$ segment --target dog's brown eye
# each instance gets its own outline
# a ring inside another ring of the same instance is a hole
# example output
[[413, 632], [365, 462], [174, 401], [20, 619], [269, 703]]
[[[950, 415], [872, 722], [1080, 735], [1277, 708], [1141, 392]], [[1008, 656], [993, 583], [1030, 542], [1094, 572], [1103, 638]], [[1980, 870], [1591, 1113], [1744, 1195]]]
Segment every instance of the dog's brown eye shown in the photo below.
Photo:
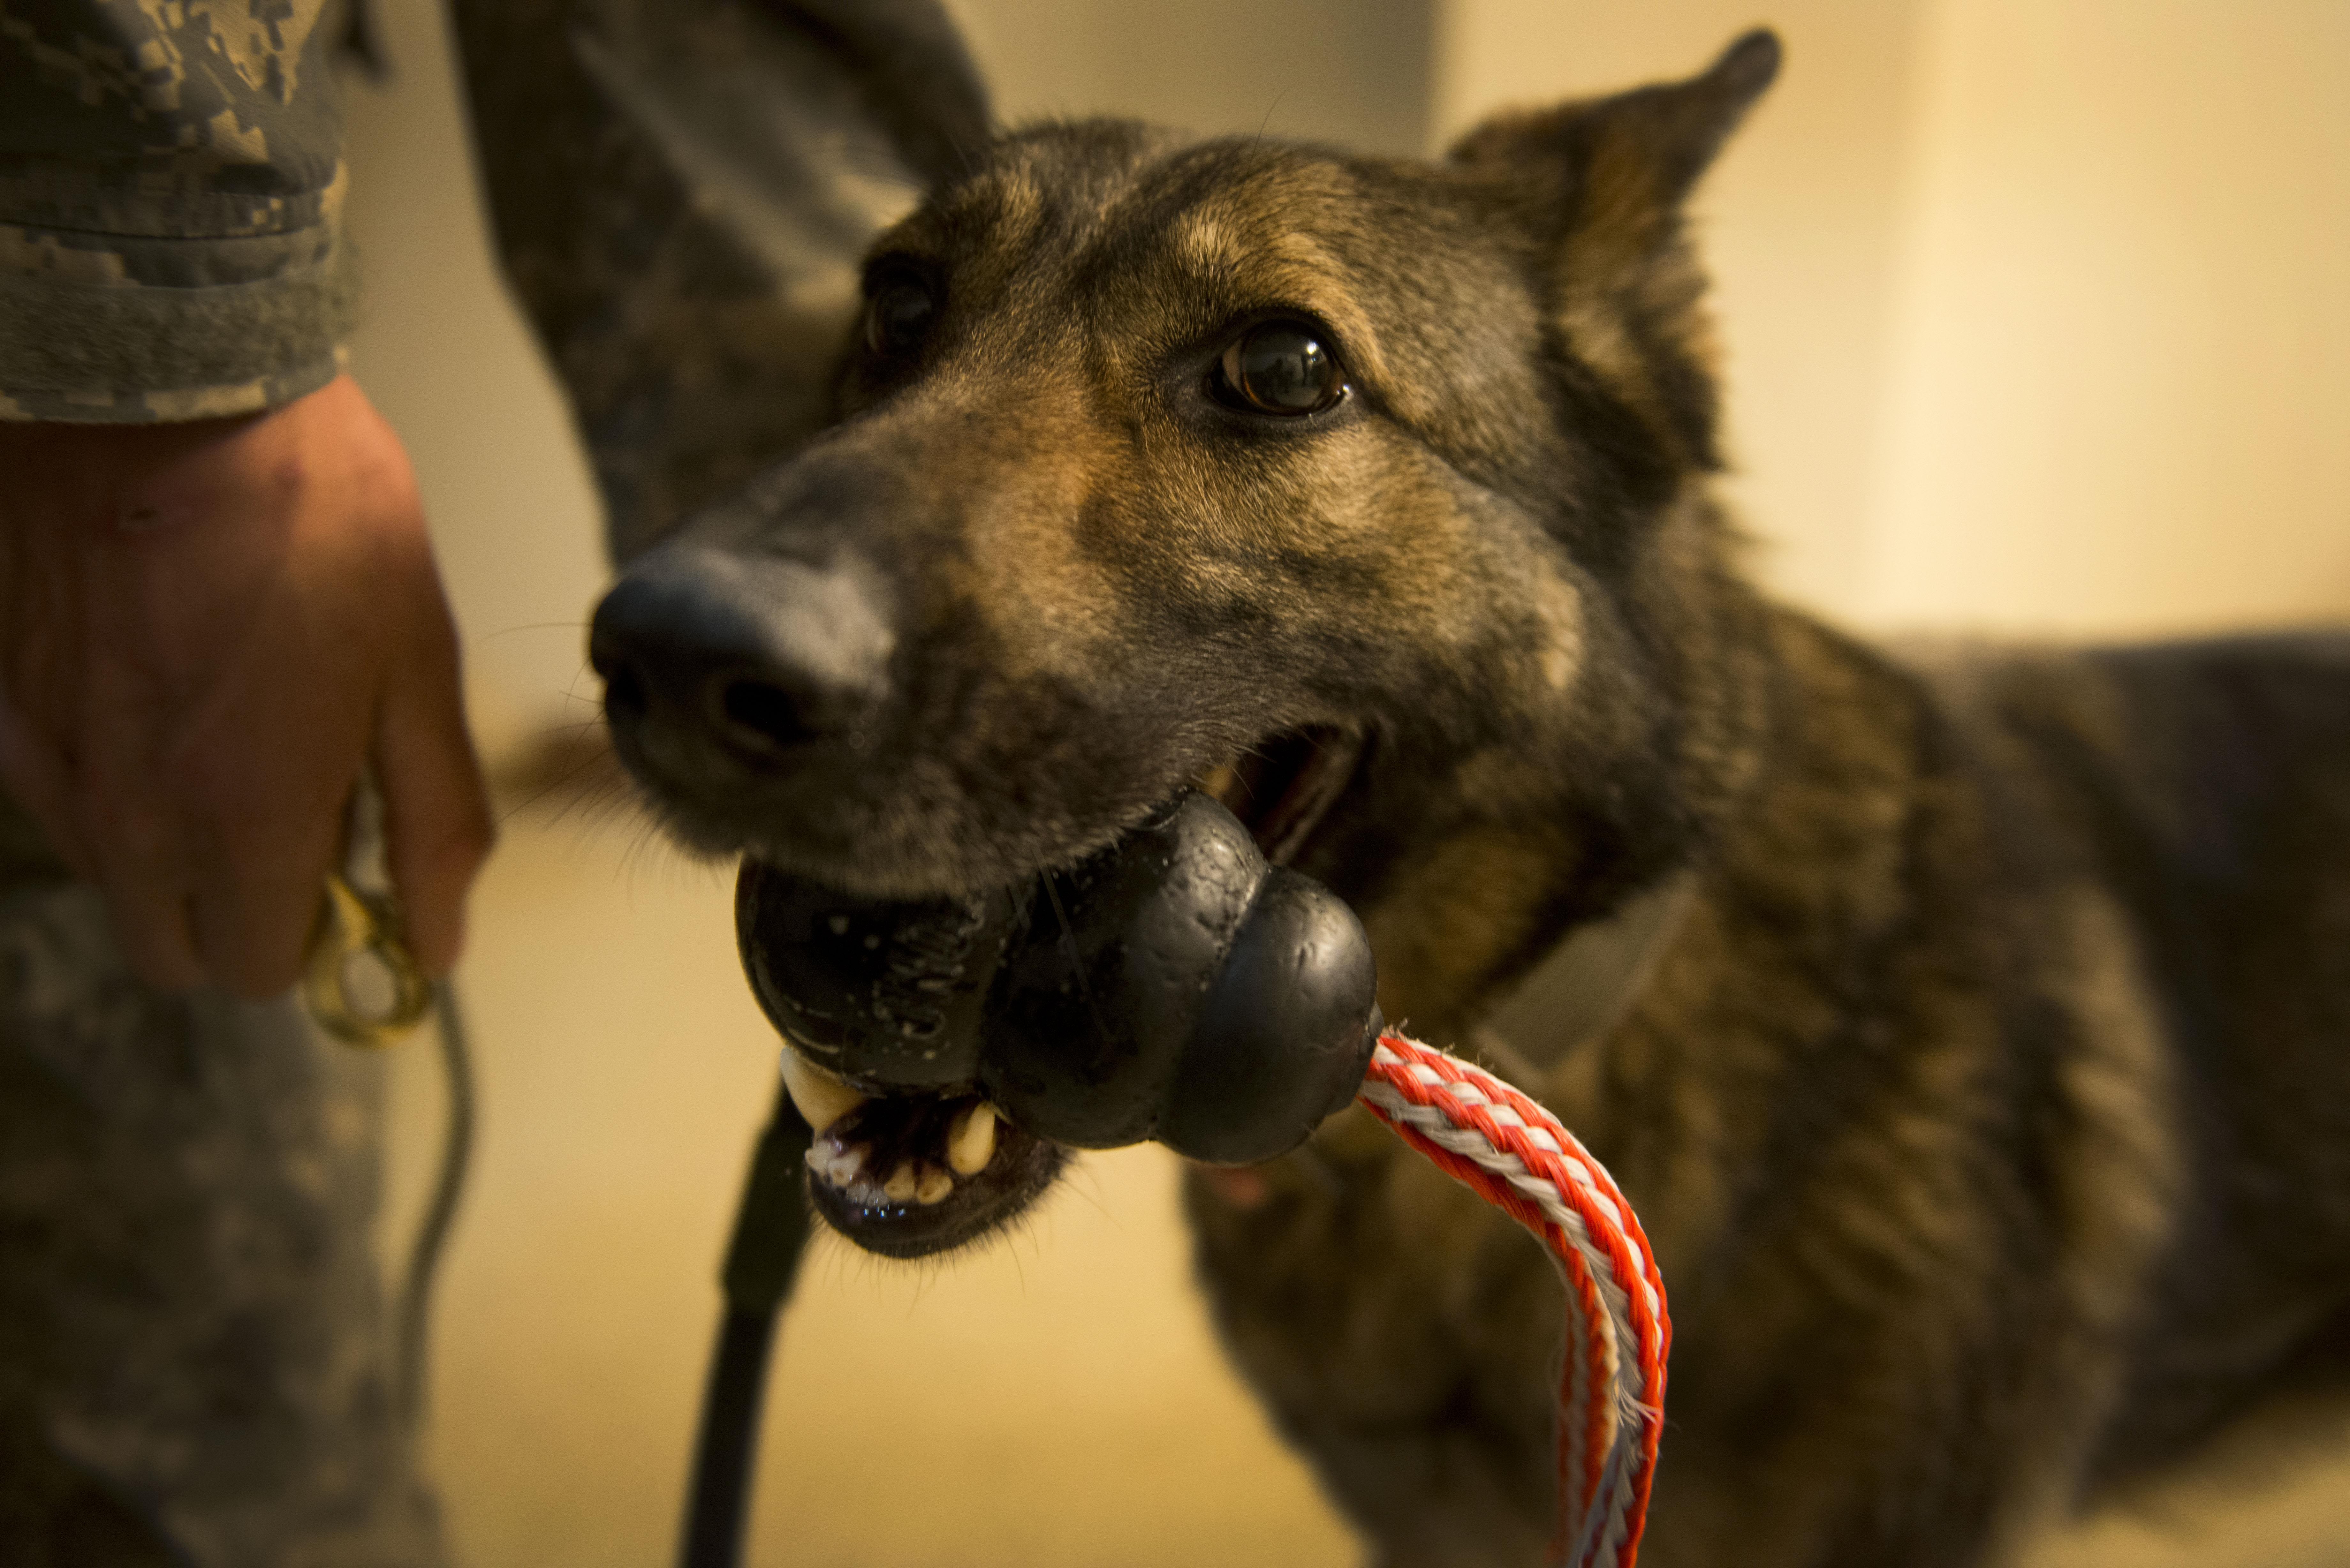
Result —
[[1336, 403], [1346, 391], [1344, 374], [1336, 359], [1308, 327], [1295, 322], [1274, 322], [1251, 329], [1225, 350], [1217, 367], [1218, 391], [1235, 405], [1263, 412], [1301, 416], [1323, 410]]
[[936, 312], [936, 297], [928, 281], [910, 270], [889, 270], [875, 276], [869, 284], [866, 324], [867, 347], [877, 355], [890, 357], [901, 356], [919, 347]]

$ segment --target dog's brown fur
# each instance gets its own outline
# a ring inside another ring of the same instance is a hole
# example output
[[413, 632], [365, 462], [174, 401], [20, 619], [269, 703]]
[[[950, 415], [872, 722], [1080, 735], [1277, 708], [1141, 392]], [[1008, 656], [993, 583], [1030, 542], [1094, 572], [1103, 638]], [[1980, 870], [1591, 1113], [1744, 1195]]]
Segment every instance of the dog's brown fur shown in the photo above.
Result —
[[[646, 764], [652, 794], [685, 833], [877, 894], [934, 895], [1020, 877], [1098, 847], [1181, 784], [1274, 735], [1321, 724], [1367, 731], [1371, 761], [1296, 862], [1355, 902], [1375, 940], [1386, 1012], [1434, 1040], [1461, 1040], [1559, 941], [1671, 877], [1690, 888], [1659, 959], [1614, 1024], [1565, 1054], [1542, 1091], [1622, 1180], [1657, 1243], [1677, 1323], [1668, 1428], [1646, 1563], [1990, 1563], [2095, 1491], [2154, 1471], [2270, 1391], [2315, 1375], [2350, 1293], [2350, 642], [2311, 639], [1902, 662], [1765, 602], [1743, 581], [1711, 482], [1721, 462], [1700, 285], [1679, 207], [1722, 138], [1774, 73], [1776, 46], [1754, 37], [1691, 81], [1490, 123], [1435, 166], [1092, 121], [1011, 134], [939, 174], [931, 200], [875, 244], [872, 266], [931, 279], [940, 313], [913, 351], [849, 356], [835, 429], [689, 525], [691, 541], [852, 570], [893, 618], [889, 699], [857, 739], [785, 777], [713, 777]], [[1238, 1362], [1391, 1564], [1534, 1563], [1549, 1524], [1550, 1392], [1560, 1298], [1539, 1251], [1357, 1116], [1249, 1184], [1193, 1184], [1202, 1274]], [[1347, 401], [1289, 421], [1236, 413], [1207, 390], [1223, 345], [1269, 316], [1315, 323], [1347, 368]]]

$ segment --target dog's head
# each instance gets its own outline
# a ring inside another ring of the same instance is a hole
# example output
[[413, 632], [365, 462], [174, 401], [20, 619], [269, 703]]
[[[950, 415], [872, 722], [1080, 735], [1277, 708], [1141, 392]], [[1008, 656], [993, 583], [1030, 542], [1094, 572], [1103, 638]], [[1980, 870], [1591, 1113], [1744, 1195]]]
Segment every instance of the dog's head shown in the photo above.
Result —
[[1713, 382], [1679, 204], [1725, 135], [1776, 72], [1777, 44], [1752, 34], [1694, 79], [1488, 123], [1432, 165], [1246, 139], [1189, 140], [1119, 121], [1046, 125], [998, 139], [871, 244], [831, 428], [640, 555], [597, 613], [592, 647], [619, 751], [678, 836], [879, 898], [938, 899], [1013, 882], [1097, 851], [1192, 782], [1222, 794], [1266, 848], [1355, 898], [1379, 940], [1389, 1012], [1445, 1019], [1566, 920], [1600, 909], [1686, 849], [1742, 767], [1744, 695], [1718, 658], [1744, 601], [1725, 585], [1722, 530], [1700, 483], [1717, 463]]

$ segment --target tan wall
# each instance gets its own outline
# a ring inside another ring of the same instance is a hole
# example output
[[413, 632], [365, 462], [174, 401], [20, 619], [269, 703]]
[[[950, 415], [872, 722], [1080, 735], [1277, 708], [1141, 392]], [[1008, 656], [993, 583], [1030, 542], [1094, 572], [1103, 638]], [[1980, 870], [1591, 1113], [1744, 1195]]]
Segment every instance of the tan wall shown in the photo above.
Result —
[[1184, 3], [1107, 3], [1104, 0], [948, 0], [990, 82], [1000, 119], [1108, 113], [1216, 133], [1244, 132], [1327, 140], [1364, 150], [1409, 154], [1419, 151], [1426, 137], [1430, 64], [1427, 43], [1435, 0], [1188, 0]]
[[1787, 0], [1763, 7], [1711, 0], [1449, 0], [1440, 12], [1435, 123], [1450, 134], [1494, 104], [1550, 99], [1695, 69], [1739, 26], [1767, 18], [1789, 44], [1788, 68], [1696, 202], [1726, 341], [1734, 497], [1762, 542], [1759, 567], [1782, 591], [1860, 622], [2108, 636], [2350, 615], [2350, 8], [2334, 0]]
[[2350, 7], [2336, 1], [1942, 0], [1931, 11], [1913, 129], [1888, 431], [1872, 506], [1877, 532], [1863, 601], [1871, 617], [2109, 635], [2350, 614]]

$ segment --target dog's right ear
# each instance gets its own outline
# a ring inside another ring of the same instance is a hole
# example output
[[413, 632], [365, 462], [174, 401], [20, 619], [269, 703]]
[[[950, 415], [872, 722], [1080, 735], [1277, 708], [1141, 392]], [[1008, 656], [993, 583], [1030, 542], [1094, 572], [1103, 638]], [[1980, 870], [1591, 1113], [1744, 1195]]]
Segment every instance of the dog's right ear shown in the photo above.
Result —
[[959, 173], [989, 137], [987, 99], [958, 35], [935, 0], [456, 0], [454, 11], [491, 210], [504, 269], [562, 382], [598, 477], [614, 557], [625, 562], [681, 517], [790, 452], [830, 421], [835, 366], [859, 304], [858, 265], [870, 239], [934, 184]]
[[1517, 209], [1530, 213], [1552, 268], [1550, 306], [1574, 348], [1700, 465], [1713, 463], [1713, 407], [1700, 299], [1702, 281], [1682, 241], [1681, 206], [1729, 135], [1776, 77], [1783, 53], [1775, 35], [1759, 28], [1734, 41], [1710, 68], [1696, 77], [1536, 111], [1499, 115], [1465, 135], [1449, 153], [1453, 165], [1499, 178], [1518, 193]]

